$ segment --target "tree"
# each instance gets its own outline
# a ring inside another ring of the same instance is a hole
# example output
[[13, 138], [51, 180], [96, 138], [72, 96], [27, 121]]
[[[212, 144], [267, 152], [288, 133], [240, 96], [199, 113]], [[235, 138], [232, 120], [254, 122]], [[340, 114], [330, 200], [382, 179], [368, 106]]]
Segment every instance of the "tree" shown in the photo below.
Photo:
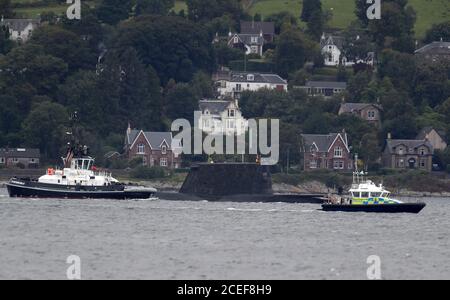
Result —
[[10, 18], [14, 16], [14, 11], [12, 5], [11, 0], [0, 0], [0, 17], [9, 18]]
[[318, 45], [310, 40], [298, 30], [290, 29], [281, 34], [278, 40], [274, 60], [276, 64], [278, 73], [282, 76], [287, 77], [290, 73], [302, 68], [307, 60], [311, 60], [320, 53]]
[[9, 31], [7, 27], [5, 26], [0, 26], [0, 54], [4, 54], [8, 53], [11, 49], [13, 45], [13, 44], [9, 37]]
[[149, 14], [163, 15], [167, 15], [172, 8], [174, 7], [175, 1], [176, 0], [136, 0], [136, 2], [135, 11], [136, 15]]
[[116, 24], [123, 20], [128, 19], [132, 9], [133, 5], [133, 0], [103, 0], [100, 4], [97, 9], [97, 15], [100, 20], [105, 23], [112, 25]]
[[437, 41], [439, 41], [450, 42], [450, 21], [446, 21], [446, 22], [435, 24], [427, 31], [424, 41], [426, 43], [431, 43]]
[[78, 35], [72, 32], [56, 26], [43, 26], [34, 32], [30, 41], [28, 42], [41, 46], [44, 52], [44, 53], [61, 59], [68, 64], [70, 73], [81, 68], [94, 68], [96, 61], [96, 57], [95, 53], [91, 52], [86, 42]]
[[297, 27], [298, 23], [298, 19], [296, 16], [289, 12], [283, 11], [284, 12], [275, 13], [268, 16], [263, 19], [267, 22], [274, 22], [275, 26], [275, 33], [278, 35], [287, 28]]
[[403, 53], [393, 50], [387, 49], [382, 51], [380, 57], [379, 74], [381, 78], [385, 77], [389, 77], [396, 88], [409, 91], [412, 90], [414, 82], [414, 76], [416, 72], [416, 61], [413, 55], [407, 53]]
[[321, 10], [318, 10], [313, 12], [308, 21], [307, 26], [307, 30], [306, 32], [315, 40], [319, 40], [323, 32], [325, 21], [324, 23], [324, 18], [323, 14]]
[[60, 156], [59, 149], [63, 145], [65, 133], [65, 126], [68, 119], [68, 114], [66, 108], [60, 104], [48, 102], [44, 102], [35, 106], [23, 123], [23, 129], [25, 144], [30, 147], [36, 147], [40, 149], [45, 156], [55, 158]]
[[190, 81], [195, 73], [201, 70], [207, 72], [211, 72], [214, 68], [214, 61], [212, 43], [211, 44], [212, 36], [208, 34], [204, 28], [187, 20], [178, 17], [162, 16], [151, 16], [148, 15], [135, 18], [119, 25], [117, 33], [112, 42], [113, 46], [120, 52], [129, 47], [133, 47], [145, 66], [151, 65], [156, 71], [164, 86], [172, 77], [178, 82], [186, 82]]
[[198, 104], [199, 98], [197, 98], [196, 94], [193, 88], [188, 84], [182, 83], [178, 83], [172, 88], [166, 94], [164, 103], [166, 115], [172, 121], [179, 118], [183, 118], [191, 121], [192, 123], [193, 119], [194, 111], [198, 109]]
[[320, 0], [304, 0], [303, 3], [303, 7], [301, 15], [301, 20], [306, 23], [309, 22], [314, 15], [320, 13], [321, 16], [322, 12], [322, 5]]
[[241, 20], [244, 14], [241, 4], [240, 0], [187, 0], [186, 2], [188, 9], [188, 15], [190, 20], [197, 22], [201, 21], [202, 22], [209, 21], [215, 18], [220, 17], [224, 15], [228, 15], [237, 22]]

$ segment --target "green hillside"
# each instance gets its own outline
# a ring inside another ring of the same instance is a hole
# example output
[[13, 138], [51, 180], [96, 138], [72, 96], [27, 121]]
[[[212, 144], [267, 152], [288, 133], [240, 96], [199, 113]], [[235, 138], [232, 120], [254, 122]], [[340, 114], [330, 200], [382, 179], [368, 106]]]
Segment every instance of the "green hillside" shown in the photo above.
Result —
[[[446, 0], [409, 0], [409, 2], [414, 8], [417, 13], [416, 33], [419, 37], [423, 36], [427, 29], [429, 29], [433, 24], [445, 21], [450, 19], [450, 1]], [[334, 28], [345, 28], [355, 17], [354, 12], [355, 0], [322, 0], [324, 8], [333, 12], [333, 18], [329, 25]], [[300, 15], [302, 7], [303, 0], [256, 0], [250, 10], [250, 14], [258, 13], [264, 16], [274, 13], [284, 11], [288, 11]]]
[[[450, 1], [446, 0], [409, 0], [410, 4], [413, 6], [417, 13], [416, 33], [418, 37], [422, 37], [426, 31], [432, 24], [441, 22], [450, 19]], [[302, 8], [303, 0], [254, 0], [249, 9], [250, 14], [258, 13], [264, 16], [283, 11], [288, 11], [299, 16]], [[345, 28], [355, 18], [354, 13], [354, 4], [355, 0], [322, 0], [325, 9], [329, 10], [333, 13], [333, 17], [329, 25], [333, 28]], [[67, 8], [67, 4], [58, 5], [52, 4], [52, 5], [40, 7], [26, 7], [15, 9], [19, 16], [24, 17], [38, 17], [40, 13], [51, 11], [58, 13], [64, 12]], [[175, 11], [186, 10], [186, 6], [185, 1], [177, 0], [175, 6]], [[37, 0], [12, 0], [13, 3], [35, 2]], [[89, 3], [94, 5], [95, 0], [90, 0]]]

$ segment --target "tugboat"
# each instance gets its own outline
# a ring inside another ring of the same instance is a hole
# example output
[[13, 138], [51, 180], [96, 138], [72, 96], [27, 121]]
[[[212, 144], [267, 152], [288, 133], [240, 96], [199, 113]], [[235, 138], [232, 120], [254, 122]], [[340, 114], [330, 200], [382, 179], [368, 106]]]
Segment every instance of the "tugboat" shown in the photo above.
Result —
[[357, 164], [358, 159], [356, 155], [355, 162], [355, 171], [353, 174], [353, 183], [351, 188], [349, 191], [350, 197], [329, 197], [326, 203], [322, 205], [323, 211], [363, 212], [374, 213], [418, 213], [427, 205], [424, 203], [404, 203], [398, 200], [390, 198], [391, 193], [384, 188], [382, 184], [377, 185], [370, 180], [365, 179], [366, 173], [363, 171], [359, 172]]
[[[72, 130], [67, 134], [72, 136], [72, 141], [68, 143], [68, 148], [66, 156], [62, 158], [64, 164], [64, 168], [60, 170], [49, 168], [46, 175], [41, 176], [37, 181], [29, 178], [12, 178], [6, 185], [10, 197], [41, 198], [82, 199], [117, 199], [121, 200], [130, 199], [147, 199], [154, 198], [157, 191], [153, 188], [142, 188], [128, 187], [112, 177], [111, 173], [98, 170], [94, 165], [94, 158], [90, 157], [88, 147], [80, 144]], [[73, 121], [77, 119], [76, 112], [72, 117]]]

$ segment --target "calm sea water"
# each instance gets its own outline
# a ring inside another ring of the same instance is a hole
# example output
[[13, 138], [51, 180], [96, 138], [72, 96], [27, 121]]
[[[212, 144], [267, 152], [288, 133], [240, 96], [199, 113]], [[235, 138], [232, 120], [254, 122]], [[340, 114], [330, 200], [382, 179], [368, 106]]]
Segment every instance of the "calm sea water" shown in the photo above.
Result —
[[69, 254], [81, 257], [81, 279], [366, 279], [368, 255], [379, 255], [383, 279], [450, 279], [450, 199], [421, 199], [429, 204], [420, 215], [398, 214], [326, 213], [318, 210], [319, 206], [307, 204], [216, 203], [206, 202], [73, 200], [28, 200], [10, 199], [3, 188], [0, 193], [0, 279], [66, 279], [67, 261]]

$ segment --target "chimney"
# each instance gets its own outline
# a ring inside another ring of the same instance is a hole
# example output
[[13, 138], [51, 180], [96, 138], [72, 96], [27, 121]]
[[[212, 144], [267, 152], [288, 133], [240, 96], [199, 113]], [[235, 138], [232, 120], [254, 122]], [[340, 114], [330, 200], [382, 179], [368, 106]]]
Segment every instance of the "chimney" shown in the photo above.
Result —
[[127, 134], [128, 136], [131, 132], [131, 125], [129, 121], [128, 123]]
[[392, 138], [392, 135], [389, 131], [387, 138], [389, 140], [393, 139]]

